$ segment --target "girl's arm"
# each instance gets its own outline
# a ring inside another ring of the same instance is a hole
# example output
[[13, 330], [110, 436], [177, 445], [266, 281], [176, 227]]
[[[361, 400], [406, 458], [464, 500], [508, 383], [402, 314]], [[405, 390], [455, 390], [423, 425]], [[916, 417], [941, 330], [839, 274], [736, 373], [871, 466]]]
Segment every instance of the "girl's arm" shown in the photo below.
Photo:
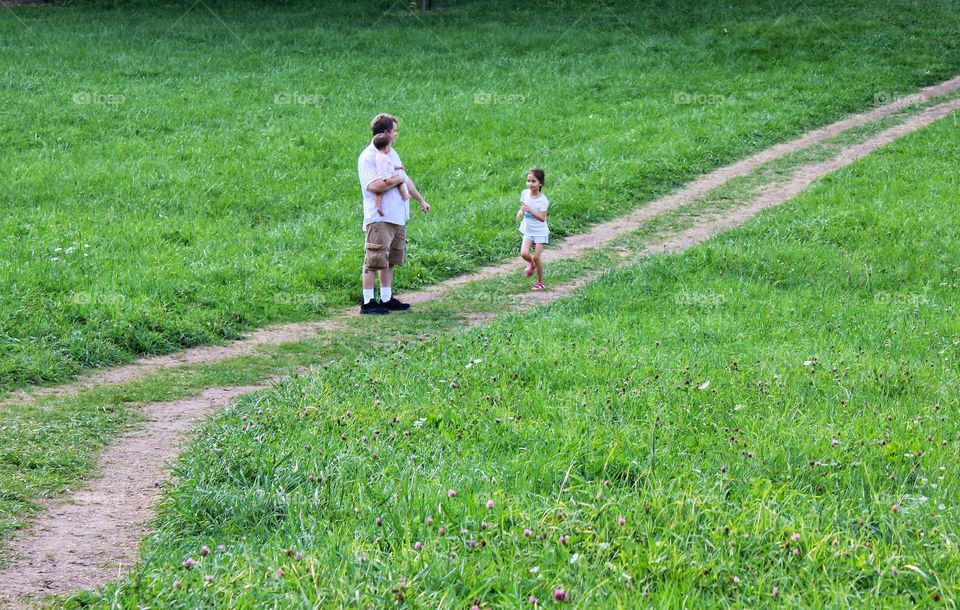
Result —
[[539, 221], [544, 222], [547, 220], [547, 211], [538, 211], [528, 206], [524, 206], [526, 207], [526, 212], [530, 213], [533, 217]]

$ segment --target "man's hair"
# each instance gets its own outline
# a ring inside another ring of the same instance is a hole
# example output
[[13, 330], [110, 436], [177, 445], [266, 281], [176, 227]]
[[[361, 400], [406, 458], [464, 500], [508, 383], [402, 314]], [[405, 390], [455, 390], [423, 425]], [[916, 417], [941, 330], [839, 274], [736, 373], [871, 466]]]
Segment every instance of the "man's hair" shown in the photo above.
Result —
[[528, 174], [533, 174], [538, 181], [540, 182], [541, 186], [545, 185], [545, 174], [544, 170], [538, 167], [534, 167], [528, 170]]
[[371, 126], [372, 134], [375, 135], [392, 130], [395, 124], [398, 123], [398, 119], [390, 114], [381, 113], [375, 116], [371, 122]]
[[386, 147], [390, 145], [390, 137], [385, 133], [379, 133], [373, 136], [373, 144], [377, 150], [382, 150], [386, 148]]

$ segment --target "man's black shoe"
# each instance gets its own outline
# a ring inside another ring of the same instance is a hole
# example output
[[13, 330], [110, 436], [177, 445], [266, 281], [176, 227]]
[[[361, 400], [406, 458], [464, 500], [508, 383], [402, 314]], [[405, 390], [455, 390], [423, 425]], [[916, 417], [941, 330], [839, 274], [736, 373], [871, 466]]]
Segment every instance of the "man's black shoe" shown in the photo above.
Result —
[[403, 303], [394, 297], [391, 297], [391, 299], [385, 302], [381, 302], [381, 306], [387, 310], [392, 311], [404, 311], [410, 309], [411, 305], [407, 303]]
[[360, 306], [360, 314], [384, 315], [389, 313], [389, 309], [380, 304], [376, 299], [371, 299], [370, 301]]

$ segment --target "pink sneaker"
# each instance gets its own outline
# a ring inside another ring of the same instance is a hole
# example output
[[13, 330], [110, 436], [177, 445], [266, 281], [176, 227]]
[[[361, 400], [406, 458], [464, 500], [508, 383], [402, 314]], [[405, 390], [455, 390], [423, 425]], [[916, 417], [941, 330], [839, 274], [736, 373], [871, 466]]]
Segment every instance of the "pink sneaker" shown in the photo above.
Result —
[[533, 284], [532, 289], [536, 291], [541, 291], [545, 290], [544, 284], [541, 282], [537, 282]]
[[530, 262], [524, 271], [524, 275], [529, 278], [533, 275], [535, 268], [534, 262]]

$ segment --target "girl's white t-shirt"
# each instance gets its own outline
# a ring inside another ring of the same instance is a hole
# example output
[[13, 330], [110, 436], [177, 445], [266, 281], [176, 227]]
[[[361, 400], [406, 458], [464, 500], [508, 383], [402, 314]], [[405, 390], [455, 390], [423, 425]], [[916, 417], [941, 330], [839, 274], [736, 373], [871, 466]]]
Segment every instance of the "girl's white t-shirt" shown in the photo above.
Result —
[[[529, 213], [524, 213], [524, 217], [518, 230], [525, 235], [533, 237], [545, 237], [549, 236], [549, 229], [546, 221], [540, 221], [535, 218]], [[529, 189], [524, 189], [520, 198], [521, 202], [526, 204], [539, 212], [545, 212], [548, 210], [549, 200], [543, 192], [536, 198], [531, 197]]]

